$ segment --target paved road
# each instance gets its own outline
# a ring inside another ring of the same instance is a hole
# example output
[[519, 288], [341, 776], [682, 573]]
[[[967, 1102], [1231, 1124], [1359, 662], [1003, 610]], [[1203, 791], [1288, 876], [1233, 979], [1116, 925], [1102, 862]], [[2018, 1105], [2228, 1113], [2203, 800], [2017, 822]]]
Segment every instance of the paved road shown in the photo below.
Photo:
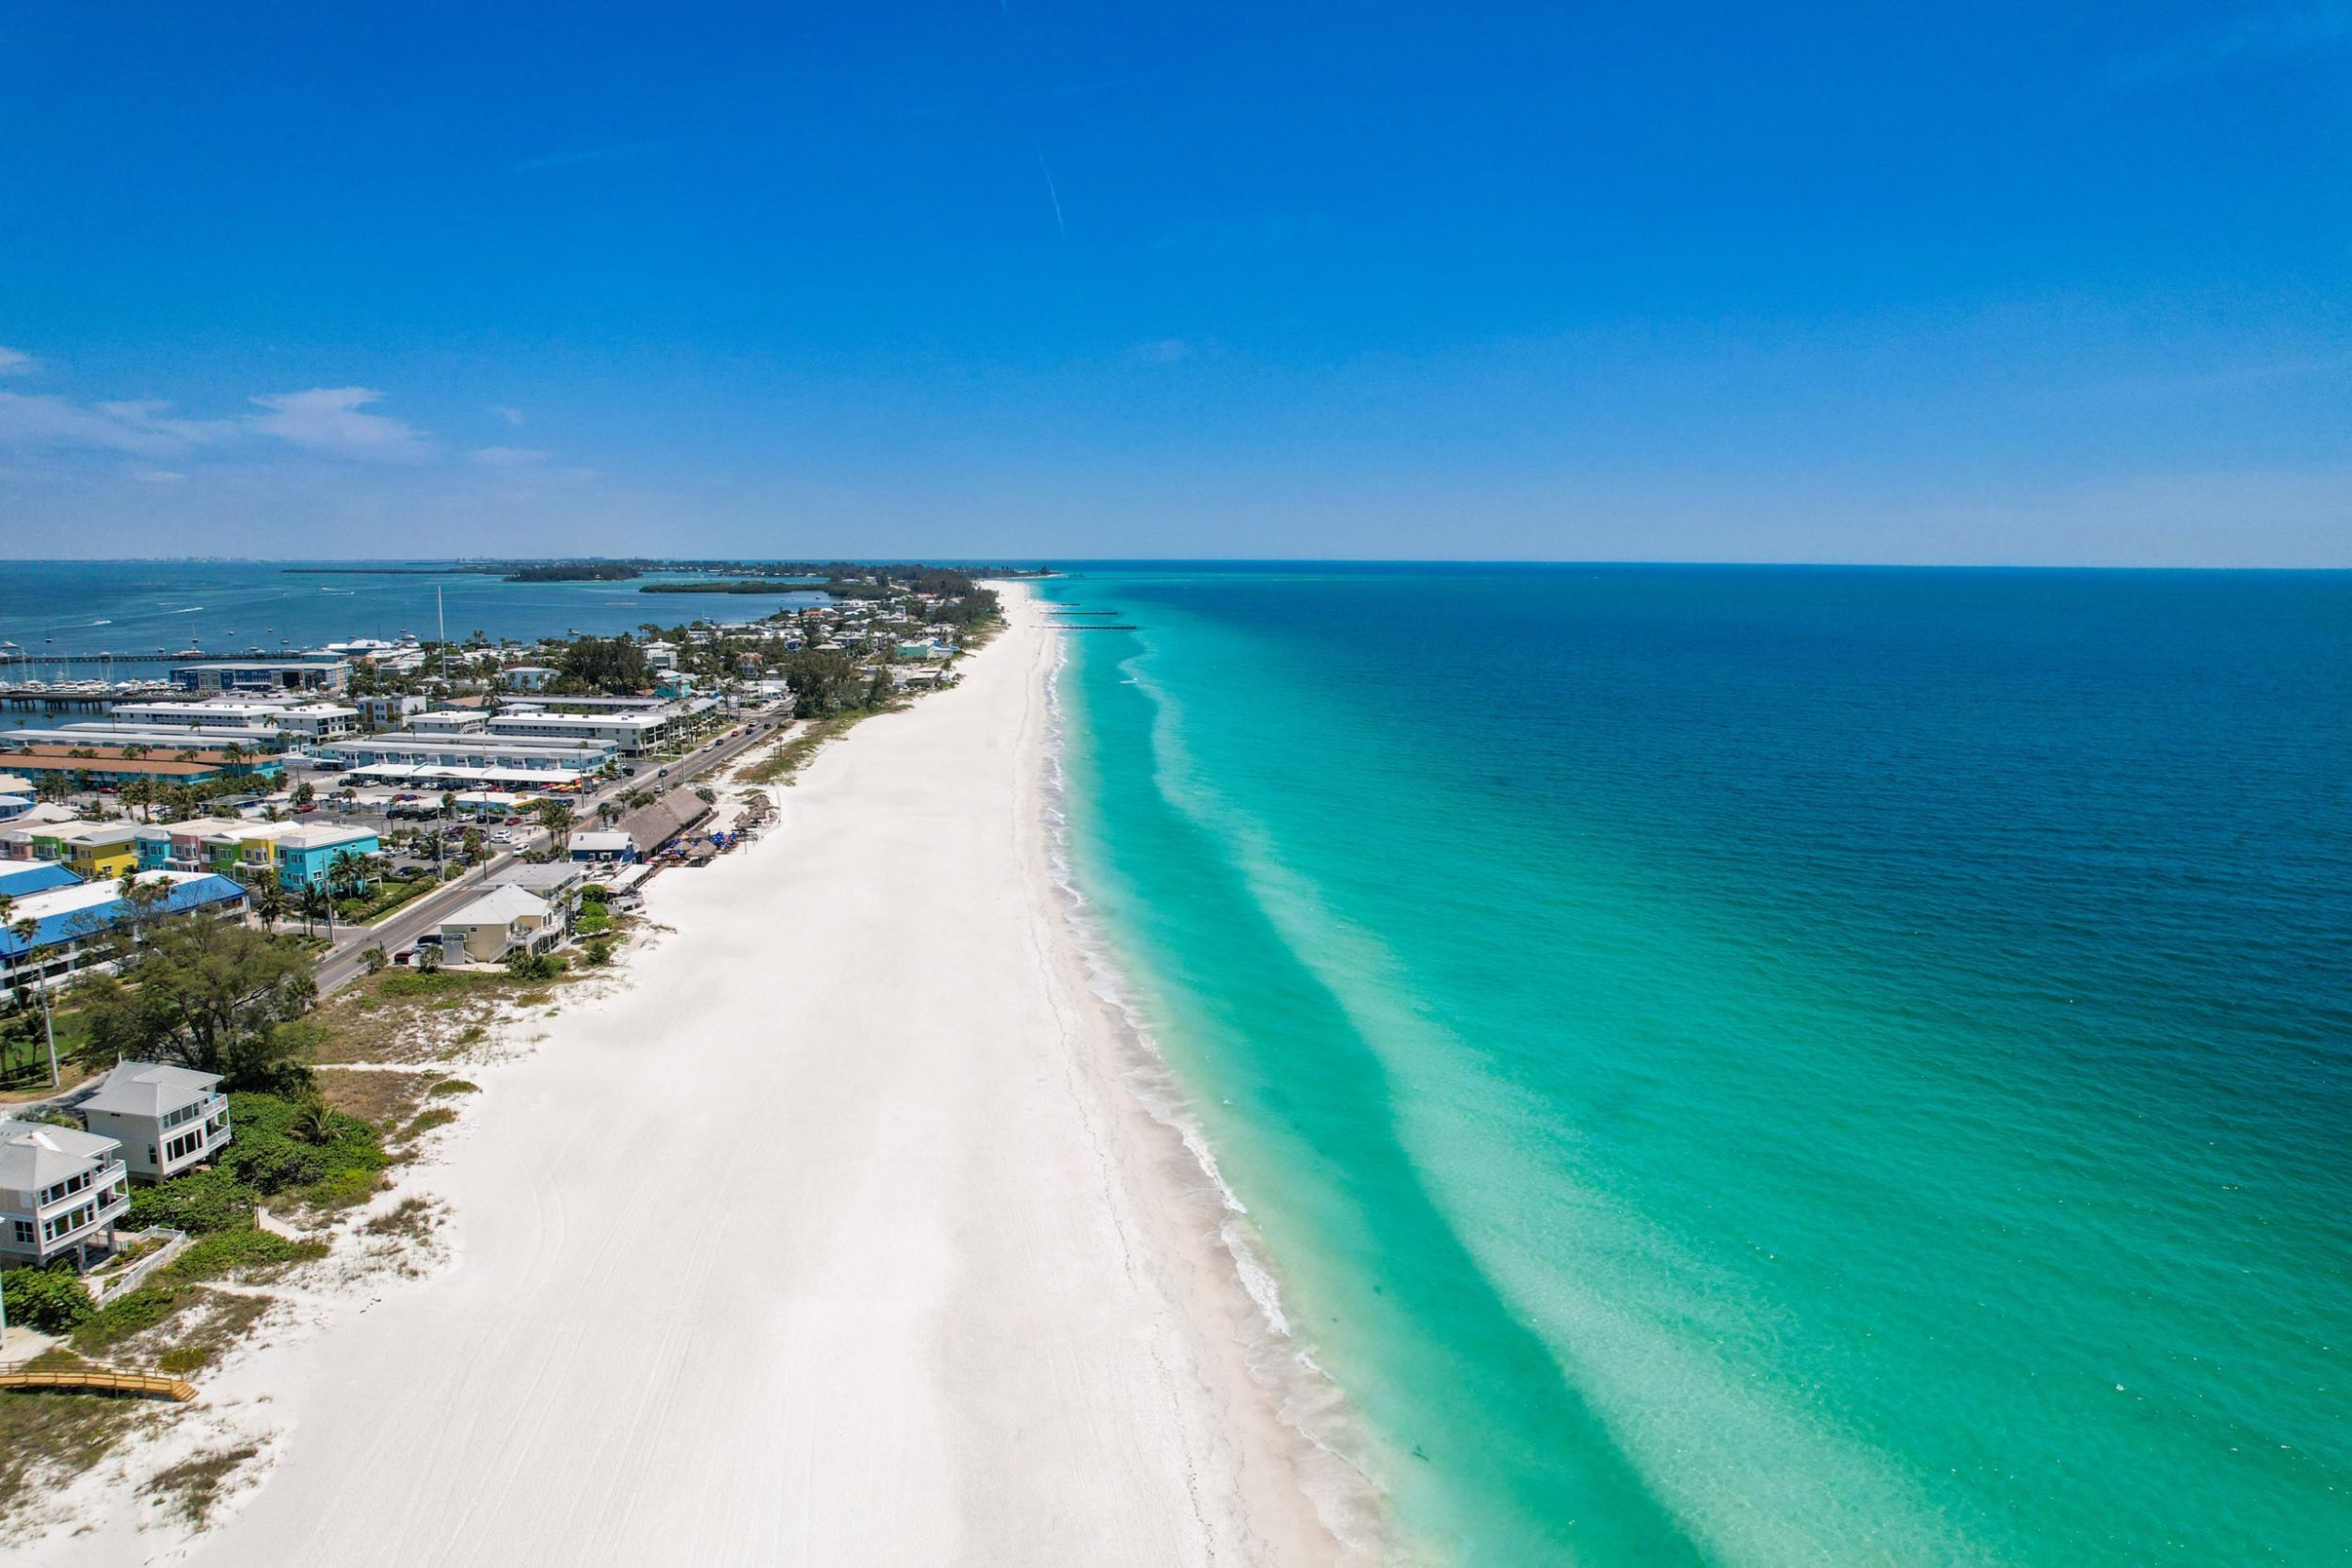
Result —
[[[477, 894], [491, 874], [513, 864], [546, 838], [545, 830], [535, 830], [511, 850], [503, 852], [441, 888], [406, 904], [378, 924], [339, 933], [337, 945], [320, 960], [316, 972], [317, 988], [322, 998], [343, 987], [366, 971], [361, 955], [368, 947], [381, 946], [388, 954], [411, 945], [448, 914]], [[744, 714], [744, 724], [762, 726], [760, 733], [743, 732], [727, 735], [669, 764], [658, 786], [665, 792], [730, 762], [747, 749], [775, 742], [783, 716], [771, 708]], [[643, 774], [620, 778], [600, 792], [582, 795], [573, 805], [578, 818], [590, 819], [598, 802], [652, 783]]]

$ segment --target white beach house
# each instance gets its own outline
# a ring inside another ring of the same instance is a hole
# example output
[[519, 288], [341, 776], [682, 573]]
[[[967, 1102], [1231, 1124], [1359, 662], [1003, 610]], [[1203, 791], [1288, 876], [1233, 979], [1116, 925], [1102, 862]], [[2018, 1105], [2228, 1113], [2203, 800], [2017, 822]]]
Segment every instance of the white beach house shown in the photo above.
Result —
[[128, 1208], [128, 1177], [116, 1140], [78, 1129], [10, 1119], [0, 1121], [0, 1257], [13, 1264], [40, 1266], [70, 1252], [79, 1266], [89, 1244], [102, 1240], [111, 1248], [115, 1223]]
[[181, 1174], [209, 1160], [232, 1136], [228, 1100], [218, 1090], [219, 1076], [173, 1065], [123, 1061], [109, 1072], [97, 1092], [72, 1107], [91, 1132], [119, 1141], [132, 1176], [152, 1182]]

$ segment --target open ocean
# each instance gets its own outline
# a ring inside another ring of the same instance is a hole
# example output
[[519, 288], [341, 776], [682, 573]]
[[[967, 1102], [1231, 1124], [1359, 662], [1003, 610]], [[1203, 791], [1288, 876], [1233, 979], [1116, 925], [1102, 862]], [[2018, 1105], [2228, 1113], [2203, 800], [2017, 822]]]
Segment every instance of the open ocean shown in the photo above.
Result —
[[1328, 1434], [1364, 1455], [1417, 1556], [1489, 1565], [2310, 1565], [2352, 1560], [2352, 574], [1616, 568], [1091, 568], [1044, 585], [1048, 600], [1118, 611], [1141, 631], [1074, 633], [1062, 684], [1073, 873], [1278, 1277], [1291, 1334], [1347, 1395], [1351, 1416]]

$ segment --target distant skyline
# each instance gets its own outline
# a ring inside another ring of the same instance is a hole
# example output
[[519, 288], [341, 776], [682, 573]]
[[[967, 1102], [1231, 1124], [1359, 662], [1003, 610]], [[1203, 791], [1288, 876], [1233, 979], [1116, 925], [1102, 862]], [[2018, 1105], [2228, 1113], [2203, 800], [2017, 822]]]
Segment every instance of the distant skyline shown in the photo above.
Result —
[[412, 558], [547, 554], [1059, 558], [1279, 557], [2352, 567], [2352, 4], [2004, 6], [1903, 14], [1854, 4], [1755, 10], [1699, 3], [1578, 14], [1559, 7], [1039, 5], [987, 3], [825, 9], [411, 7], [360, 15], [250, 5], [19, 8], [0, 22], [12, 107], [0, 176], [0, 557]]

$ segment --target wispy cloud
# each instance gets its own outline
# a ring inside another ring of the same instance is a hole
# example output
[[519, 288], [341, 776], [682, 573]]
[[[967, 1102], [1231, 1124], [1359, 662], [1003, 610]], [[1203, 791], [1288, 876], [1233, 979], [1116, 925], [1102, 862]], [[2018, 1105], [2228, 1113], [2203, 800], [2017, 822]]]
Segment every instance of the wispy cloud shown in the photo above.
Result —
[[168, 405], [157, 402], [120, 402], [81, 405], [60, 397], [0, 392], [0, 446], [42, 450], [97, 449], [150, 456], [174, 456], [221, 439], [233, 427], [227, 422], [190, 421], [168, 416]]
[[649, 140], [555, 152], [520, 159], [508, 165], [507, 173], [523, 174], [652, 156], [677, 146], [677, 137]]
[[1129, 348], [1128, 357], [1140, 363], [1163, 366], [1176, 364], [1192, 358], [1193, 351], [1191, 344], [1180, 339], [1170, 338], [1139, 343]]
[[0, 376], [26, 374], [38, 367], [38, 362], [30, 354], [5, 346], [0, 346]]
[[2325, 0], [2318, 5], [2247, 13], [2222, 26], [2122, 59], [2114, 68], [2114, 78], [2123, 86], [2144, 87], [2176, 81], [2248, 63], [2352, 44], [2352, 5], [2340, 0]]
[[511, 407], [497, 407], [490, 410], [511, 426], [520, 427], [527, 423], [525, 413], [519, 408]]
[[1037, 149], [1037, 155], [1050, 199], [1059, 232], [1065, 237], [1067, 233], [1063, 209], [1052, 175], [1040, 145]]
[[527, 468], [546, 462], [551, 456], [547, 451], [504, 446], [493, 446], [478, 449], [470, 454], [471, 460], [486, 467], [505, 469]]
[[255, 396], [249, 400], [265, 411], [246, 421], [253, 429], [311, 451], [336, 457], [373, 462], [414, 462], [430, 456], [431, 446], [424, 433], [401, 420], [366, 411], [368, 406], [380, 401], [384, 394], [372, 389], [352, 387]]

